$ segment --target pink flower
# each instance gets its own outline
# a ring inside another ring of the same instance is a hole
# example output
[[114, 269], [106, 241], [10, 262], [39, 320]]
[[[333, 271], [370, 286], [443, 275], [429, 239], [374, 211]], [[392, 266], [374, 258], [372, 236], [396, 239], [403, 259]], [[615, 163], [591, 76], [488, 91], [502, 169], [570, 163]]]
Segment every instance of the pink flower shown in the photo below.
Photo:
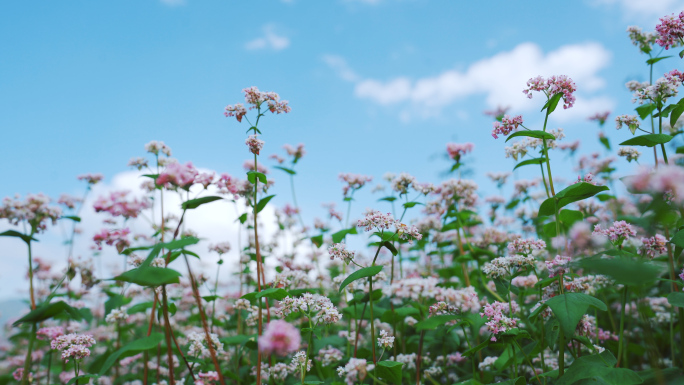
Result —
[[263, 147], [264, 143], [265, 142], [257, 138], [257, 135], [249, 135], [245, 142], [249, 149], [251, 153], [258, 155], [259, 155], [260, 151]]
[[195, 178], [194, 183], [201, 184], [206, 189], [213, 183], [215, 175], [214, 173], [199, 173]]
[[371, 182], [374, 178], [370, 176], [348, 173], [340, 173], [338, 177], [342, 181], [347, 183], [347, 186], [343, 186], [343, 192], [345, 197], [351, 189], [352, 191], [357, 190], [364, 186], [367, 182]]
[[549, 98], [558, 93], [563, 93], [564, 109], [571, 108], [575, 101], [575, 97], [573, 94], [576, 90], [576, 86], [573, 80], [565, 75], [560, 75], [556, 76], [552, 76], [545, 80], [543, 77], [539, 76], [535, 78], [531, 78], [527, 83], [528, 88], [522, 91], [531, 99], [532, 95], [531, 91], [537, 91], [544, 92]]
[[225, 110], [224, 114], [226, 117], [230, 117], [235, 116], [239, 123], [240, 121], [241, 123], [242, 118], [246, 115], [247, 111], [241, 103], [238, 103], [234, 105], [229, 105], [225, 107]]
[[267, 324], [262, 336], [259, 339], [259, 349], [262, 353], [269, 354], [274, 353], [283, 356], [296, 351], [299, 349], [301, 341], [301, 336], [299, 330], [288, 322], [281, 320], [274, 320]]
[[198, 172], [190, 161], [185, 165], [178, 163], [169, 163], [161, 174], [160, 173], [156, 180], [156, 185], [170, 188], [173, 186], [188, 189], [194, 182], [198, 174]]
[[79, 180], [84, 180], [88, 182], [86, 183], [93, 185], [99, 182], [103, 179], [103, 175], [99, 173], [95, 173], [97, 174], [86, 174], [80, 175], [76, 178]]
[[682, 37], [684, 37], [684, 12], [680, 12], [679, 16], [675, 16], [674, 14], [660, 18], [660, 24], [657, 24], [655, 28], [658, 36], [655, 42], [666, 49], [679, 45], [682, 41]]
[[473, 151], [474, 147], [474, 143], [462, 143], [464, 144], [456, 143], [447, 143], [447, 152], [450, 158], [459, 163], [461, 156]]
[[606, 122], [610, 114], [610, 111], [606, 111], [604, 112], [598, 113], [598, 112], [591, 116], [587, 118], [590, 121], [597, 121], [601, 127]]
[[593, 234], [597, 234], [607, 236], [612, 243], [620, 244], [631, 237], [636, 236], [636, 232], [631, 225], [624, 221], [615, 221], [612, 226], [607, 229], [602, 229], [598, 223], [594, 228]]
[[300, 143], [301, 144], [298, 144], [296, 148], [286, 143], [283, 147], [287, 153], [288, 155], [293, 157], [293, 163], [297, 163], [297, 161], [303, 157], [306, 153], [305, 149], [304, 148], [304, 144]]
[[129, 193], [129, 191], [114, 191], [116, 192], [111, 192], [109, 197], [101, 197], [97, 199], [93, 205], [96, 212], [107, 212], [114, 216], [122, 216], [125, 218], [136, 218], [142, 210], [151, 207], [150, 201], [144, 200], [139, 201], [135, 198], [129, 201], [126, 200], [126, 197]]
[[493, 125], [494, 128], [492, 132], [492, 136], [496, 139], [498, 139], [498, 135], [502, 135], [506, 136], [512, 132], [517, 130], [519, 126], [523, 124], [523, 120], [521, 115], [516, 116], [512, 118], [505, 114], [500, 122], [494, 122]]
[[150, 153], [157, 155], [161, 152], [167, 156], [171, 156], [171, 149], [162, 141], [151, 141], [145, 145], [145, 150]]
[[64, 334], [64, 329], [60, 326], [56, 326], [52, 327], [47, 327], [39, 329], [36, 333], [37, 338], [43, 340], [52, 340]]
[[657, 255], [666, 253], [667, 249], [666, 245], [668, 240], [663, 236], [657, 233], [655, 236], [648, 238], [642, 238], [642, 243], [641, 252], [647, 255], [651, 258], [653, 258]]
[[229, 252], [231, 248], [231, 246], [229, 242], [224, 242], [214, 245], [210, 245], [209, 247], [209, 251], [214, 251], [221, 255]]
[[548, 270], [549, 270], [549, 277], [554, 277], [561, 274], [565, 274], [568, 270], [567, 266], [571, 259], [570, 257], [562, 257], [558, 255], [552, 260], [545, 262]]
[[100, 233], [96, 233], [93, 239], [98, 247], [98, 250], [102, 250], [102, 244], [103, 242], [110, 246], [116, 244], [116, 249], [120, 252], [126, 247], [130, 246], [130, 242], [128, 239], [128, 234], [130, 234], [130, 230], [127, 227], [122, 229], [116, 230], [101, 229]]
[[[495, 335], [506, 332], [511, 329], [517, 327], [517, 323], [520, 319], [508, 317], [517, 310], [517, 305], [513, 306], [513, 309], [510, 308], [508, 303], [494, 302], [493, 304], [485, 304], [480, 315], [482, 317], [487, 317], [488, 321], [484, 324], [487, 326], [488, 331], [494, 334], [491, 338], [491, 341], [497, 341]], [[506, 312], [509, 316], [504, 315]]]

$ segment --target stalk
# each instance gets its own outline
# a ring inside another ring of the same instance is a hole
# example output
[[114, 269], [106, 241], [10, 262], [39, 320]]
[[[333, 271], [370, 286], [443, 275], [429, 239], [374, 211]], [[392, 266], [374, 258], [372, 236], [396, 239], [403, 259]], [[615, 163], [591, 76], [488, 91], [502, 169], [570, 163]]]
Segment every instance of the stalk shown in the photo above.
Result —
[[32, 362], [32, 355], [33, 347], [36, 338], [37, 324], [33, 322], [32, 326], [27, 353], [25, 358], [24, 369], [21, 381], [21, 385], [29, 385], [29, 380], [28, 378]]
[[628, 296], [628, 286], [624, 287], [622, 302], [621, 305], [621, 315], [620, 324], [619, 337], [618, 354], [618, 358], [617, 362], [616, 367], [620, 367], [621, 359], [622, 361], [622, 356], [624, 341], [624, 329], [625, 309]]

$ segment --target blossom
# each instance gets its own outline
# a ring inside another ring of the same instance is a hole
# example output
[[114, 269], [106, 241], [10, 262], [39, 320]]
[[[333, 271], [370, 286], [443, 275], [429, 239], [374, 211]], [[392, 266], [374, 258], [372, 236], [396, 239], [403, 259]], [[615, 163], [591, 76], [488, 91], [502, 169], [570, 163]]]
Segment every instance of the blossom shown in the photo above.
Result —
[[346, 385], [352, 385], [358, 382], [363, 382], [367, 375], [369, 371], [372, 371], [376, 366], [367, 364], [365, 359], [350, 358], [349, 362], [343, 367], [338, 367], [337, 372], [340, 377], [345, 377]]
[[[211, 352], [205, 345], [207, 342], [207, 338], [206, 333], [202, 332], [190, 332], [187, 336], [188, 341], [189, 345], [188, 352], [189, 355], [198, 357], [203, 358], [207, 358], [211, 356]], [[219, 352], [219, 353], [223, 351], [223, 343], [219, 339], [218, 335], [214, 333], [210, 333], [209, 336], [213, 347], [215, 351]]]
[[299, 159], [301, 159], [306, 153], [305, 149], [304, 148], [304, 144], [300, 143], [301, 144], [298, 144], [296, 148], [291, 145], [287, 144], [283, 145], [283, 147], [288, 155], [293, 157], [293, 163], [297, 163]]
[[97, 232], [93, 238], [97, 246], [98, 250], [102, 250], [102, 243], [106, 243], [108, 245], [116, 245], [117, 250], [120, 252], [126, 247], [130, 246], [130, 241], [128, 238], [130, 231], [127, 227], [122, 229], [114, 230], [102, 229], [98, 234]]
[[540, 76], [528, 80], [527, 84], [528, 88], [522, 91], [531, 99], [532, 97], [532, 91], [538, 91], [543, 92], [550, 98], [556, 94], [561, 93], [564, 101], [564, 109], [571, 108], [575, 101], [575, 97], [573, 94], [576, 90], [576, 86], [573, 80], [565, 75], [560, 75], [556, 76], [552, 76], [546, 79]]
[[331, 260], [338, 259], [348, 264], [354, 259], [355, 252], [346, 250], [346, 243], [336, 243], [328, 248], [328, 252]]
[[320, 349], [315, 359], [320, 362], [322, 366], [328, 366], [337, 362], [341, 361], [343, 357], [343, 353], [338, 349], [328, 345], [328, 348]]
[[128, 318], [127, 309], [126, 307], [120, 307], [122, 308], [112, 309], [105, 319], [105, 322], [109, 323], [113, 323], [115, 324], [119, 322], [120, 321], [124, 321]]
[[607, 236], [610, 240], [612, 242], [617, 244], [634, 236], [636, 236], [636, 232], [632, 226], [625, 221], [615, 221], [612, 226], [607, 229], [602, 229], [600, 224], [595, 225], [593, 232], [593, 234], [597, 234]]
[[92, 335], [70, 334], [58, 336], [51, 341], [51, 348], [53, 349], [62, 351], [62, 359], [67, 362], [71, 359], [80, 360], [90, 355], [90, 351], [88, 348], [95, 344], [95, 340]]
[[381, 337], [377, 338], [377, 342], [378, 346], [384, 349], [389, 349], [393, 348], [395, 336], [390, 336], [387, 331], [383, 330], [380, 330], [380, 336]]
[[145, 151], [157, 155], [161, 152], [161, 153], [166, 155], [167, 156], [171, 156], [171, 149], [162, 141], [151, 141], [145, 145]]
[[229, 242], [224, 242], [213, 245], [209, 245], [209, 251], [214, 251], [221, 255], [229, 252], [231, 248], [231, 246]]
[[305, 373], [311, 370], [312, 364], [312, 360], [308, 359], [305, 351], [299, 351], [294, 355], [290, 365], [290, 370], [294, 371], [299, 371], [303, 378]]
[[136, 198], [129, 200], [126, 199], [130, 191], [114, 191], [107, 197], [101, 197], [96, 200], [93, 205], [96, 212], [107, 212], [113, 216], [122, 216], [127, 219], [130, 218], [137, 218], [141, 211], [150, 207], [151, 207], [151, 203], [145, 199], [139, 200]]
[[388, 229], [395, 224], [396, 221], [391, 213], [383, 214], [379, 211], [375, 210], [369, 210], [366, 214], [363, 220], [358, 220], [357, 225], [359, 227], [364, 227], [366, 231], [370, 231], [374, 229], [380, 230], [384, 230]]
[[257, 135], [251, 135], [246, 139], [245, 143], [249, 148], [250, 152], [256, 155], [259, 155], [260, 151], [263, 147], [264, 143], [265, 142], [257, 138]]
[[347, 173], [340, 173], [338, 177], [343, 182], [347, 183], [347, 185], [343, 187], [343, 193], [345, 197], [350, 190], [352, 191], [357, 190], [364, 186], [367, 182], [371, 182], [374, 177], [357, 174]]
[[499, 257], [487, 263], [483, 266], [482, 270], [489, 278], [497, 278], [511, 274], [511, 269], [516, 269], [524, 267], [534, 267], [534, 257], [526, 255], [515, 255], [506, 257]]
[[616, 117], [616, 129], [621, 129], [623, 124], [625, 125], [634, 133], [639, 126], [639, 122], [636, 116], [626, 115], [620, 115]]
[[281, 307], [275, 311], [277, 316], [284, 317], [294, 312], [300, 311], [308, 315], [315, 324], [322, 322], [326, 324], [332, 324], [338, 322], [342, 317], [329, 298], [318, 294], [305, 293], [300, 297], [292, 297], [288, 296], [281, 301]]
[[474, 145], [475, 144], [467, 142], [469, 143], [447, 143], [447, 152], [450, 158], [459, 163], [461, 157], [462, 156], [473, 151]]
[[247, 111], [242, 103], [238, 103], [234, 105], [226, 105], [224, 114], [226, 117], [230, 117], [235, 116], [239, 123], [240, 121], [241, 123], [242, 118], [246, 115]]
[[627, 161], [631, 162], [633, 160], [637, 160], [641, 154], [641, 152], [636, 149], [632, 147], [621, 147], [618, 151], [617, 155], [623, 157], [625, 157]]
[[684, 11], [677, 16], [673, 14], [666, 16], [660, 18], [660, 23], [656, 25], [655, 29], [657, 33], [656, 43], [665, 48], [666, 49], [680, 45], [684, 36]]
[[597, 121], [601, 127], [605, 123], [608, 118], [610, 114], [610, 111], [606, 111], [604, 112], [598, 112], [593, 115], [589, 116], [587, 119], [590, 121]]
[[49, 205], [51, 199], [40, 192], [39, 194], [28, 194], [22, 202], [17, 194], [14, 199], [7, 197], [3, 199], [2, 206], [0, 206], [0, 219], [6, 219], [11, 223], [15, 225], [25, 221], [29, 223], [36, 232], [41, 232], [47, 228], [47, 222], [51, 221], [54, 226], [62, 214], [62, 210], [58, 207]]
[[195, 179], [199, 173], [192, 163], [188, 162], [185, 166], [179, 163], [169, 163], [166, 167], [159, 175], [156, 179], [155, 182], [157, 186], [163, 186], [167, 188], [179, 187], [187, 190], [195, 181]]
[[39, 329], [36, 333], [36, 338], [43, 340], [53, 340], [60, 336], [64, 335], [64, 328], [60, 326], [55, 326], [53, 327], [47, 327]]
[[104, 177], [102, 174], [98, 173], [93, 174], [89, 173], [90, 174], [83, 174], [78, 176], [77, 179], [80, 180], [85, 180], [89, 185], [93, 185], [96, 184], [101, 181]]
[[546, 266], [549, 271], [549, 277], [554, 277], [563, 274], [565, 274], [568, 270], [567, 266], [571, 259], [570, 257], [564, 257], [557, 255], [553, 260], [545, 262]]
[[261, 336], [258, 341], [259, 345], [259, 349], [262, 353], [269, 354], [275, 353], [275, 354], [283, 356], [296, 351], [299, 349], [301, 342], [301, 336], [299, 330], [291, 324], [282, 320], [273, 320], [267, 324]]
[[510, 242], [509, 242], [507, 246], [509, 253], [514, 254], [528, 255], [537, 250], [542, 250], [546, 248], [546, 243], [541, 240], [536, 240], [532, 238], [525, 239], [517, 238]]
[[517, 323], [519, 319], [504, 315], [504, 312], [511, 313], [508, 303], [497, 302], [490, 304], [485, 304], [480, 315], [482, 317], [487, 317], [487, 322], [485, 323], [488, 331], [494, 334], [491, 338], [492, 342], [497, 340], [495, 335], [506, 332], [511, 329], [517, 327]]
[[667, 239], [663, 236], [657, 233], [655, 236], [648, 238], [642, 238], [642, 243], [641, 252], [647, 255], [652, 258], [658, 255], [666, 253], [667, 249]]
[[393, 190], [397, 192], [401, 195], [401, 194], [405, 194], [408, 192], [408, 188], [415, 182], [415, 177], [407, 173], [402, 173], [392, 180], [392, 186]]
[[498, 135], [502, 135], [506, 136], [513, 131], [517, 130], [519, 126], [523, 124], [523, 120], [521, 115], [515, 116], [512, 118], [505, 114], [502, 118], [501, 122], [496, 121], [493, 124], [492, 136], [496, 139], [498, 139]]
[[198, 173], [195, 178], [194, 183], [201, 184], [206, 189], [213, 183], [215, 175], [214, 173]]
[[[274, 92], [265, 92], [259, 91], [257, 87], [252, 86], [248, 88], [243, 89], [245, 96], [245, 101], [248, 105], [252, 105], [248, 109], [259, 108], [265, 103], [269, 111], [276, 114], [285, 113], [289, 113], [291, 109], [287, 100], [280, 100], [280, 96]], [[235, 116], [239, 123], [242, 119], [246, 115], [247, 110], [242, 103], [236, 103], [238, 104], [226, 106], [224, 114], [227, 117]]]
[[629, 37], [633, 45], [638, 46], [642, 52], [646, 53], [650, 53], [652, 46], [656, 41], [657, 35], [652, 32], [642, 32], [641, 28], [637, 26], [631, 26], [627, 28], [627, 32], [629, 33]]
[[143, 168], [148, 167], [148, 162], [145, 158], [139, 157], [134, 157], [129, 160], [128, 165], [128, 166], [137, 168], [138, 170], [142, 170]]

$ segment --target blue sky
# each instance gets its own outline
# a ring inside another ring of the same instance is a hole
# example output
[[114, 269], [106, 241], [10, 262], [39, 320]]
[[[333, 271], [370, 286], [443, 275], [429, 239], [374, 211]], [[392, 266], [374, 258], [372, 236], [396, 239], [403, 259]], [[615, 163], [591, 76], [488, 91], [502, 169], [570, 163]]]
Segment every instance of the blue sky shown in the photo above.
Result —
[[[5, 183], [0, 185], [0, 196], [41, 192], [54, 196], [82, 191], [76, 175], [87, 172], [102, 172], [110, 184], [131, 157], [143, 155], [143, 145], [151, 140], [165, 140], [180, 161], [242, 177], [242, 162], [250, 156], [244, 144], [246, 126], [222, 115], [225, 105], [243, 101], [241, 89], [254, 85], [265, 91], [275, 91], [291, 103], [292, 113], [263, 119], [264, 155], [281, 151], [282, 144], [305, 142], [308, 153], [298, 166], [298, 193], [306, 218], [325, 213], [318, 203], [341, 200], [339, 172], [354, 172], [381, 177], [384, 172], [409, 172], [422, 181], [438, 182], [450, 164], [443, 156], [446, 142], [473, 142], [477, 148], [468, 163], [485, 192], [493, 188], [483, 177], [485, 171], [510, 171], [516, 162], [504, 158], [504, 141], [491, 139], [491, 120], [481, 112], [502, 103], [513, 106], [512, 113], [522, 113], [529, 128], [539, 128], [541, 99], [526, 100], [522, 94], [527, 77], [565, 73], [575, 79], [579, 90], [577, 107], [557, 113], [551, 128], [564, 127], [569, 141], [583, 139], [582, 153], [597, 151], [595, 124], [586, 121], [587, 116], [610, 108], [614, 115], [633, 112], [630, 94], [623, 88], [627, 79], [647, 80], [646, 58], [630, 42], [625, 31], [628, 25], [639, 25], [650, 32], [660, 16], [684, 9], [681, 1], [612, 0], [564, 2], [535, 1], [515, 2], [396, 0], [267, 1], [131, 0], [127, 1], [5, 2], [0, 6], [0, 124], [3, 134], [0, 149]], [[289, 188], [283, 174], [279, 176], [276, 204], [289, 202]], [[612, 120], [606, 126], [614, 145], [628, 137], [627, 131], [614, 131]], [[556, 175], [577, 178], [569, 163], [558, 162]], [[656, 75], [681, 65], [673, 58], [657, 65]], [[522, 171], [519, 177], [536, 177], [536, 170]], [[363, 196], [361, 206], [373, 205], [374, 200]]]

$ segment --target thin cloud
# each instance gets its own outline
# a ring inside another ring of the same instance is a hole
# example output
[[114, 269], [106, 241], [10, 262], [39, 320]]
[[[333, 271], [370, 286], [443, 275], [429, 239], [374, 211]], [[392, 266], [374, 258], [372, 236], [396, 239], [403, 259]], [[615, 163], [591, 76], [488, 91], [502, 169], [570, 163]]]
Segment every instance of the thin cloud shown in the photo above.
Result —
[[351, 68], [343, 57], [335, 55], [324, 55], [322, 59], [340, 78], [346, 81], [355, 82], [359, 81], [360, 79], [359, 75], [354, 71]]
[[267, 25], [262, 28], [263, 36], [250, 41], [245, 44], [245, 48], [249, 50], [261, 50], [268, 49], [278, 51], [285, 49], [290, 46], [290, 40], [288, 37], [277, 34], [273, 25]]
[[647, 1], [641, 0], [600, 0], [596, 1], [589, 1], [588, 3], [593, 6], [612, 7], [617, 7], [621, 12], [624, 19], [634, 22], [644, 23], [643, 29], [649, 31], [654, 30], [659, 18], [673, 13], [676, 14], [684, 10], [684, 1], [680, 0], [651, 0]]

